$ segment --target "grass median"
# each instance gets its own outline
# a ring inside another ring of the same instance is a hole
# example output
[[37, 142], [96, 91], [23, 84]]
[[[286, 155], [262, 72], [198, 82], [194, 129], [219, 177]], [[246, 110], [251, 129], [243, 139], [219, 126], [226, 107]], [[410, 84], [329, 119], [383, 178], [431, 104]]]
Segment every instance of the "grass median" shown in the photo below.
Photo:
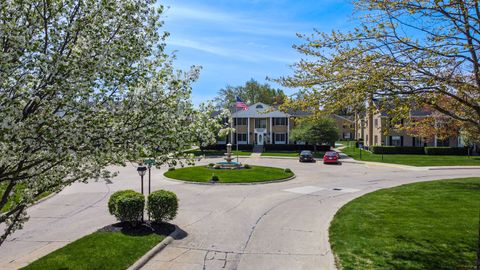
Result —
[[174, 230], [174, 225], [164, 224], [153, 229], [140, 226], [137, 228], [119, 231], [118, 228], [110, 226], [79, 239], [35, 261], [26, 267], [21, 268], [27, 270], [39, 270], [62, 269], [79, 270], [102, 269], [107, 270], [126, 269], [152, 248], [159, 243]]
[[374, 154], [368, 151], [358, 149], [352, 145], [345, 143], [346, 147], [341, 150], [342, 152], [356, 160], [387, 163], [415, 166], [480, 166], [480, 156], [461, 156], [439, 155], [425, 155], [403, 154], [384, 154], [382, 159], [382, 154]]
[[210, 181], [213, 175], [218, 176], [220, 183], [238, 183], [261, 182], [279, 180], [288, 178], [294, 175], [292, 172], [285, 172], [285, 170], [281, 168], [268, 167], [262, 166], [252, 166], [248, 169], [239, 169], [235, 170], [225, 169], [214, 169], [207, 166], [197, 166], [193, 167], [189, 167], [177, 169], [171, 171], [167, 171], [164, 175], [169, 178], [186, 181], [199, 182], [206, 182]]
[[345, 270], [370, 269], [407, 269], [414, 270], [427, 269], [444, 270], [451, 269], [466, 270], [474, 269], [475, 263], [478, 237], [480, 190], [480, 178], [466, 178], [464, 179], [444, 180], [410, 184], [388, 189], [380, 190], [363, 196], [350, 202], [339, 210], [331, 224], [330, 231], [330, 242], [340, 268]]

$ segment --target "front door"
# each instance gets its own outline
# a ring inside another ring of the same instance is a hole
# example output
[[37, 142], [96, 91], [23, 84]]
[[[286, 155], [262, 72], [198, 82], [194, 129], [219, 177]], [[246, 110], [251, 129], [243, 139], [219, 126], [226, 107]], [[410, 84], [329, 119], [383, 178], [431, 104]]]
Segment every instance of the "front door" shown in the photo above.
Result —
[[263, 145], [264, 143], [264, 135], [260, 133], [257, 133], [257, 144], [259, 145]]

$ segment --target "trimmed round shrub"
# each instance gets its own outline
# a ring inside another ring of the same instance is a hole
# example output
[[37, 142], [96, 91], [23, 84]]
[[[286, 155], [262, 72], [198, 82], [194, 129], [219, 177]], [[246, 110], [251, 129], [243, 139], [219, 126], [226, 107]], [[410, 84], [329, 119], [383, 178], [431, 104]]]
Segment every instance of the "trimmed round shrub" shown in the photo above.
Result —
[[116, 214], [116, 210], [117, 202], [118, 198], [129, 194], [133, 194], [137, 192], [133, 190], [122, 190], [116, 192], [111, 195], [108, 202], [108, 206], [109, 212], [110, 214], [115, 216]]
[[219, 177], [217, 175], [213, 174], [211, 178], [211, 181], [214, 182], [218, 182], [219, 181]]
[[170, 167], [169, 166], [168, 171], [173, 171], [177, 168], [173, 167]]
[[112, 194], [109, 200], [108, 205], [110, 214], [114, 215], [119, 221], [124, 222], [135, 223], [141, 220], [143, 213], [145, 205], [145, 198], [142, 194], [132, 190], [122, 190], [124, 191], [119, 191]]
[[287, 168], [283, 171], [286, 173], [292, 173], [291, 169]]
[[252, 167], [248, 164], [245, 164], [244, 167], [245, 169], [249, 169]]
[[177, 196], [173, 192], [165, 190], [159, 190], [151, 193], [148, 197], [147, 209], [150, 214], [151, 219], [156, 222], [162, 222], [167, 221], [173, 219], [177, 215], [178, 205], [178, 201]]
[[210, 163], [209, 162], [208, 167], [210, 167], [210, 168], [215, 166], [215, 164], [214, 163]]

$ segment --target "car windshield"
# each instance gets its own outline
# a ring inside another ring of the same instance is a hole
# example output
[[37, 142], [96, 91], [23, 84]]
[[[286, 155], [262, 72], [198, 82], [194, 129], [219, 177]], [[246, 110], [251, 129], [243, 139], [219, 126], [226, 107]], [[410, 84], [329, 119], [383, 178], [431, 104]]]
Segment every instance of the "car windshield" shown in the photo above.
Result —
[[311, 151], [301, 151], [300, 155], [311, 155]]
[[326, 152], [325, 155], [328, 156], [337, 156], [337, 153], [335, 152]]

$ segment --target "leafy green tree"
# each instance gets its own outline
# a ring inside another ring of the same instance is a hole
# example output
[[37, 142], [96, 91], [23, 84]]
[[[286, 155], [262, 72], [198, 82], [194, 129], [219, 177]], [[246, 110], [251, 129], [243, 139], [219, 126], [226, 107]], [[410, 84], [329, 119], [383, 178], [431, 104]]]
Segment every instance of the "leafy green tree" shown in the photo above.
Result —
[[43, 0], [37, 1], [0, 1], [0, 211], [0, 227], [5, 229], [0, 238], [0, 246], [9, 234], [20, 228], [27, 219], [25, 211], [26, 207], [47, 192], [53, 192], [76, 181], [86, 181], [93, 178], [108, 178], [115, 174], [105, 168], [109, 165], [124, 165], [128, 161], [141, 160], [145, 155], [156, 157], [158, 165], [175, 162], [183, 154], [180, 150], [191, 146], [198, 139], [192, 134], [198, 130], [206, 138], [215, 139], [208, 127], [217, 125], [216, 120], [209, 117], [202, 117], [204, 122], [193, 121], [201, 114], [210, 115], [207, 111], [195, 111], [190, 100], [191, 84], [199, 76], [197, 67], [185, 72], [173, 69], [171, 58], [164, 51], [164, 40], [167, 34], [159, 30], [162, 24], [159, 18], [163, 8], [156, 7], [156, 0], [130, 0], [125, 1], [107, 0]]
[[290, 135], [292, 140], [299, 141], [307, 142], [314, 145], [314, 149], [316, 152], [316, 145], [326, 144], [331, 145], [339, 138], [339, 132], [335, 122], [332, 118], [324, 117], [316, 118], [312, 117], [301, 121], [294, 127]]
[[303, 35], [304, 43], [295, 48], [306, 57], [295, 65], [295, 75], [278, 80], [285, 86], [305, 88], [304, 99], [298, 101], [297, 106], [314, 107], [324, 103], [324, 110], [332, 111], [349, 106], [365, 105], [375, 99], [382, 101], [378, 103], [382, 110], [399, 119], [407, 117], [410, 109], [427, 106], [445, 115], [461, 122], [465, 128], [471, 130], [476, 137], [480, 137], [480, 68], [479, 55], [480, 39], [479, 22], [480, 12], [479, 1], [447, 1], [355, 0], [357, 21], [353, 31], [324, 33], [318, 31], [311, 35]]
[[240, 97], [242, 100], [248, 104], [253, 104], [259, 102], [264, 103], [268, 105], [281, 105], [287, 97], [282, 90], [273, 88], [268, 83], [261, 84], [252, 78], [251, 80], [247, 81], [244, 86], [227, 86], [219, 90], [217, 97], [215, 100], [217, 107], [222, 108], [231, 108], [235, 104], [235, 100], [236, 96]]

